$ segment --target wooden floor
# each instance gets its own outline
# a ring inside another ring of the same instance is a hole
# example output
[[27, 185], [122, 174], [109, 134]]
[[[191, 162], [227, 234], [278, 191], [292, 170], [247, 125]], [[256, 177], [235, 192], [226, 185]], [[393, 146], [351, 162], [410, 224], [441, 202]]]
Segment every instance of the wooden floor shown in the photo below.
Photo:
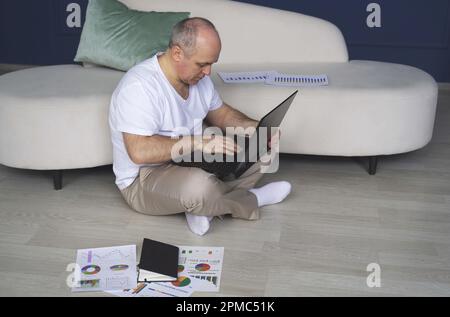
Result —
[[[210, 232], [202, 237], [195, 236], [188, 229], [183, 215], [152, 217], [135, 213], [126, 206], [114, 184], [114, 177], [110, 166], [70, 171], [65, 174], [63, 190], [54, 191], [51, 176], [46, 172], [15, 169], [0, 165], [0, 296], [82, 296], [72, 293], [66, 285], [66, 266], [74, 261], [76, 249], [131, 244], [136, 244], [139, 250], [144, 237], [181, 245], [224, 246], [225, 254], [220, 293], [198, 294], [216, 296], [445, 296], [450, 296], [450, 90], [441, 89], [434, 137], [431, 143], [423, 149], [410, 153], [381, 158], [377, 174], [370, 177], [366, 171], [367, 162], [361, 159], [308, 156], [282, 156], [280, 172], [274, 175], [265, 175], [260, 184], [276, 180], [289, 180], [293, 185], [293, 192], [283, 203], [263, 208], [261, 219], [253, 222], [228, 218], [214, 220]], [[381, 268], [381, 288], [369, 288], [365, 282], [369, 274], [366, 270], [369, 263], [378, 263]], [[103, 293], [90, 293], [83, 296], [108, 296]]]

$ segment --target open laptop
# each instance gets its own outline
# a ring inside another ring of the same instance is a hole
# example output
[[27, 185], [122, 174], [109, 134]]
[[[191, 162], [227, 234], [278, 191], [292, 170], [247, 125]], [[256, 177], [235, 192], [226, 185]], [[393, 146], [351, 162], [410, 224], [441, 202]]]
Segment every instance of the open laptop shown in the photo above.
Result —
[[263, 133], [267, 133], [266, 138], [268, 144], [271, 137], [280, 125], [293, 100], [299, 91], [297, 90], [277, 106], [268, 113], [260, 120], [255, 132], [252, 136], [248, 137], [249, 136], [234, 135], [234, 140], [243, 150], [233, 155], [229, 155], [223, 154], [221, 160], [217, 160], [211, 161], [211, 157], [205, 159], [205, 154], [197, 151], [192, 152], [181, 158], [181, 161], [172, 161], [172, 163], [180, 166], [191, 167], [197, 167], [214, 174], [221, 180], [232, 180], [238, 178], [265, 154], [270, 147], [266, 143], [264, 146], [258, 141], [260, 138], [264, 140]]

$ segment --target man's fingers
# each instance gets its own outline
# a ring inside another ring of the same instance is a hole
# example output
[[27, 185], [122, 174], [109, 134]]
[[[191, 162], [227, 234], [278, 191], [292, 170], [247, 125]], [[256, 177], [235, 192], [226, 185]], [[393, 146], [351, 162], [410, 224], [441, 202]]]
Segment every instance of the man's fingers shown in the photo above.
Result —
[[240, 146], [231, 139], [230, 138], [226, 138], [226, 148], [229, 149], [234, 150], [232, 151], [236, 152], [240, 150]]
[[281, 129], [279, 127], [276, 132], [271, 137], [268, 143], [269, 150], [270, 149], [274, 146], [278, 144], [279, 144], [280, 137], [281, 133]]
[[215, 136], [214, 139], [211, 140], [203, 146], [203, 151], [209, 153], [224, 153], [229, 155], [233, 155], [236, 152], [240, 150], [240, 146], [239, 146], [230, 138], [223, 137], [219, 136]]
[[233, 155], [235, 151], [236, 153], [238, 149], [238, 146], [232, 139], [228, 138], [224, 138], [222, 141], [223, 153], [225, 153], [229, 155]]

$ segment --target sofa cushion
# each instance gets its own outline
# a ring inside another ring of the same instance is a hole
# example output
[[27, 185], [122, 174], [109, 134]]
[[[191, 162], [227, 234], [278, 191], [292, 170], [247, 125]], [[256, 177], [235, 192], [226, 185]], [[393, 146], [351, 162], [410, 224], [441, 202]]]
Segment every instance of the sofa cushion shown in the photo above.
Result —
[[12, 167], [38, 169], [65, 169], [90, 167], [108, 164], [112, 164], [112, 149], [109, 131], [108, 120], [109, 103], [113, 91], [124, 74], [123, 72], [104, 67], [85, 68], [78, 65], [56, 65], [31, 68], [0, 75], [0, 147], [8, 150], [0, 151], [0, 163]]
[[77, 53], [74, 61], [79, 62], [98, 64], [125, 71], [140, 62], [167, 48], [169, 42], [171, 30], [176, 23], [189, 16], [189, 12], [147, 12], [132, 10], [117, 0], [91, 0], [88, 5], [86, 16]]
[[[420, 148], [427, 144], [432, 137], [437, 99], [437, 85], [431, 76], [416, 68], [403, 65], [370, 61], [352, 61], [348, 63], [322, 63], [256, 64], [252, 65], [232, 64], [217, 65], [213, 70], [212, 79], [223, 100], [252, 117], [258, 120], [297, 88], [299, 92], [282, 123], [282, 139], [280, 143], [280, 152], [324, 155], [355, 156], [383, 155], [406, 152]], [[319, 74], [328, 74], [329, 85], [318, 87], [279, 87], [262, 84], [225, 84], [216, 72], [258, 71], [276, 70], [283, 73], [312, 75]]]
[[[429, 75], [418, 69], [403, 65], [366, 61], [353, 61], [349, 63], [267, 64], [255, 65], [216, 65], [213, 70], [232, 71], [273, 70], [287, 73], [310, 74], [328, 74], [330, 86], [301, 88], [282, 124], [281, 152], [289, 153], [350, 156], [365, 156], [395, 154], [415, 150], [427, 144], [432, 136], [437, 100], [437, 85]], [[37, 169], [62, 169], [88, 167], [112, 163], [112, 149], [107, 118], [111, 95], [124, 73], [103, 67], [84, 68], [77, 65], [59, 65], [33, 68], [9, 73], [0, 77], [0, 148], [9, 150], [0, 152], [0, 163], [8, 166]], [[223, 100], [252, 117], [258, 119], [287, 97], [297, 87], [277, 87], [260, 84], [225, 84], [214, 72], [211, 76]]]

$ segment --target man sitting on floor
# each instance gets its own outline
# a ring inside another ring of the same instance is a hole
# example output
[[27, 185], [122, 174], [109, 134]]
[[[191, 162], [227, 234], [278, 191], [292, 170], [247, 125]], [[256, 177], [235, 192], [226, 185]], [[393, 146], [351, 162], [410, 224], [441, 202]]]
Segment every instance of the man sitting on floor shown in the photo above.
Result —
[[[221, 45], [219, 34], [211, 22], [202, 18], [189, 18], [178, 23], [173, 29], [168, 49], [137, 65], [130, 69], [121, 80], [114, 92], [111, 100], [109, 122], [111, 130], [114, 158], [113, 169], [116, 176], [116, 183], [128, 205], [136, 211], [151, 215], [166, 215], [185, 212], [189, 227], [195, 234], [204, 235], [209, 229], [211, 218], [230, 213], [233, 217], [252, 220], [259, 218], [259, 207], [280, 202], [290, 193], [291, 185], [287, 182], [273, 182], [259, 188], [253, 188], [262, 175], [259, 162], [255, 163], [240, 178], [230, 181], [222, 181], [214, 175], [196, 167], [182, 167], [171, 163], [172, 148], [178, 141], [186, 151], [199, 150], [207, 152], [235, 153], [236, 145], [232, 139], [224, 136], [207, 137], [192, 134], [200, 128], [193, 125], [202, 123], [203, 119], [211, 126], [217, 127], [225, 131], [226, 127], [254, 128], [259, 123], [222, 102], [209, 77], [212, 65], [218, 61]], [[172, 137], [181, 129], [191, 131], [191, 135], [185, 135], [178, 139]]]

